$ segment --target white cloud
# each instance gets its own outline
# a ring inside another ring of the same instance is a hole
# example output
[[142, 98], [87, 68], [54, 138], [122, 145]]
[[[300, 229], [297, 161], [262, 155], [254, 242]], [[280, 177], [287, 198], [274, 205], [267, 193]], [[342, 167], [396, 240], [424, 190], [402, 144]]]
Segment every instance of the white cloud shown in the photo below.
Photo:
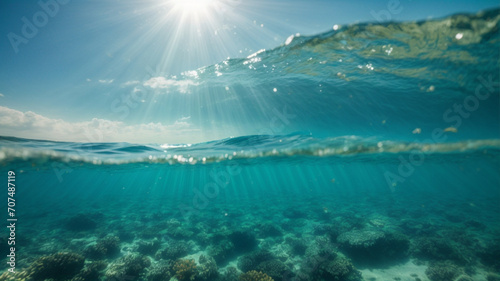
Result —
[[144, 83], [143, 85], [154, 89], [173, 89], [178, 91], [181, 93], [188, 93], [189, 91], [189, 87], [198, 85], [200, 84], [191, 80], [183, 80], [167, 79], [164, 77], [159, 76], [161, 77], [155, 77], [151, 78], [145, 82]]
[[188, 118], [184, 117], [168, 125], [153, 122], [140, 124], [128, 125], [122, 122], [95, 118], [89, 121], [77, 122], [68, 122], [61, 119], [52, 119], [41, 115], [31, 111], [23, 112], [6, 107], [0, 106], [0, 130], [4, 136], [12, 136], [24, 138], [82, 142], [120, 142], [143, 143], [189, 143], [198, 141], [199, 129], [194, 128], [192, 124], [188, 122]]
[[89, 78], [86, 79], [87, 82], [91, 82], [92, 80]]
[[1, 93], [0, 92], [0, 97], [4, 97], [5, 96]]
[[134, 81], [128, 81], [122, 84], [122, 86], [128, 86], [135, 85], [140, 83], [140, 81], [136, 80], [132, 80]]
[[113, 83], [114, 79], [106, 79], [108, 80], [104, 79], [98, 80], [99, 83], [108, 84]]

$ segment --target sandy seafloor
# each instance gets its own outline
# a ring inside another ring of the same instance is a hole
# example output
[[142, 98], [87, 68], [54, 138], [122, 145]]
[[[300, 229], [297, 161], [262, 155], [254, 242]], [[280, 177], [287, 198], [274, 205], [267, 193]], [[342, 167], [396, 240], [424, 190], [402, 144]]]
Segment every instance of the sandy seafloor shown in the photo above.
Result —
[[[498, 206], [495, 198], [468, 198], [458, 194], [450, 194], [443, 198], [395, 194], [383, 197], [368, 193], [362, 196], [358, 194], [345, 194], [334, 197], [312, 195], [247, 199], [236, 202], [212, 202], [204, 209], [185, 218], [174, 208], [157, 206], [161, 202], [147, 201], [147, 195], [133, 202], [127, 201], [107, 195], [94, 202], [61, 202], [42, 212], [32, 212], [24, 217], [18, 230], [19, 241], [16, 274], [5, 272], [0, 280], [368, 280], [406, 280], [410, 281], [427, 280], [499, 280]], [[242, 274], [254, 270], [267, 275], [251, 276]], [[189, 259], [194, 261], [194, 267], [189, 267]], [[331, 182], [333, 190], [338, 183]]]

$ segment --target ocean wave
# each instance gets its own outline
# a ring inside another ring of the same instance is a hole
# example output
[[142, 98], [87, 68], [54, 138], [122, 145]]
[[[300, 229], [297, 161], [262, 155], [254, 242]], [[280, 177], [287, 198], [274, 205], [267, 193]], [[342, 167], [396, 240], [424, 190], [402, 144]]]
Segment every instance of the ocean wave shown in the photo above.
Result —
[[139, 145], [124, 143], [80, 143], [37, 141], [13, 138], [0, 137], [0, 165], [4, 166], [14, 163], [29, 163], [33, 166], [42, 166], [47, 163], [56, 162], [96, 165], [157, 164], [204, 164], [254, 159], [293, 159], [297, 157], [306, 157], [310, 159], [316, 159], [330, 157], [339, 157], [346, 159], [362, 156], [376, 157], [407, 153], [449, 155], [493, 154], [497, 156], [500, 152], [500, 139], [473, 140], [445, 143], [421, 142], [408, 142], [385, 140], [378, 140], [374, 138], [363, 138], [355, 136], [348, 136], [320, 139], [305, 135], [270, 136], [266, 135], [252, 135], [225, 139], [217, 141], [185, 145]]
[[450, 68], [451, 73], [445, 72], [439, 67], [432, 66], [460, 65], [475, 66], [483, 68], [496, 69], [499, 64], [498, 60], [491, 60], [492, 55], [498, 58], [499, 54], [498, 49], [500, 38], [499, 26], [500, 16], [500, 8], [473, 14], [459, 14], [444, 18], [413, 22], [362, 23], [348, 25], [317, 35], [311, 36], [291, 35], [284, 44], [271, 50], [261, 50], [245, 58], [229, 59], [218, 64], [201, 68], [196, 71], [198, 80], [204, 83], [224, 83], [240, 76], [242, 72], [252, 76], [259, 76], [263, 73], [276, 75], [268, 75], [264, 80], [279, 79], [284, 75], [310, 79], [340, 79], [347, 82], [359, 79], [371, 79], [365, 74], [393, 75], [401, 78], [414, 78], [435, 77], [442, 83], [457, 83], [462, 86], [467, 86], [461, 69]]

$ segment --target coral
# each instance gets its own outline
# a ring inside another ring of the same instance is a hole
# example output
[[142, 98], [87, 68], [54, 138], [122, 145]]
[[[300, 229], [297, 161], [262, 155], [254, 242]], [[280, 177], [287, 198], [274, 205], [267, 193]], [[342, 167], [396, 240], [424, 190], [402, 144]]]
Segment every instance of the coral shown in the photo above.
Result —
[[190, 230], [180, 227], [176, 227], [178, 228], [174, 228], [168, 231], [168, 236], [169, 236], [176, 239], [189, 239], [193, 237], [194, 236], [194, 232]]
[[[418, 219], [414, 219], [404, 218], [399, 222], [399, 226], [405, 234], [407, 234], [413, 237], [418, 236], [429, 236], [433, 235], [439, 230], [437, 225], [431, 224], [427, 222], [423, 222]], [[417, 214], [422, 215], [422, 212]]]
[[194, 232], [191, 230], [183, 226], [179, 221], [175, 219], [170, 219], [172, 220], [160, 222], [152, 228], [159, 232], [166, 230], [166, 235], [171, 238], [178, 239], [190, 239], [194, 236]]
[[353, 231], [345, 232], [338, 236], [337, 242], [344, 246], [348, 247], [359, 248], [363, 248], [370, 247], [376, 244], [377, 242], [385, 237], [384, 233], [382, 231], [374, 230], [355, 230]]
[[125, 271], [126, 275], [133, 276], [139, 276], [140, 274], [143, 270], [151, 265], [151, 261], [145, 256], [141, 255], [128, 255], [124, 257], [123, 258], [124, 265], [125, 267]]
[[171, 279], [172, 273], [173, 262], [171, 261], [164, 261], [162, 260], [153, 266], [149, 269], [146, 275], [146, 280], [149, 281], [166, 281]]
[[118, 226], [116, 230], [117, 232], [117, 236], [119, 237], [120, 241], [127, 242], [131, 242], [134, 240], [135, 236], [135, 232], [120, 225], [121, 226]]
[[401, 262], [402, 259], [407, 256], [409, 245], [409, 239], [404, 235], [396, 233], [387, 233], [377, 230], [355, 230], [343, 233], [337, 237], [337, 241], [341, 249], [351, 258], [355, 261], [360, 263], [376, 265], [384, 264], [390, 262]]
[[291, 255], [292, 249], [290, 245], [282, 243], [283, 244], [279, 244], [270, 246], [271, 248], [274, 246], [275, 246], [272, 250], [273, 255], [274, 255], [279, 259], [285, 261], [289, 259]]
[[482, 223], [475, 220], [469, 220], [464, 223], [467, 227], [476, 229], [481, 230], [482, 230], [486, 229], [486, 225]]
[[198, 271], [198, 277], [197, 279], [205, 281], [213, 280], [217, 275], [218, 277], [218, 269], [217, 265], [215, 261], [212, 257], [208, 257], [204, 255], [201, 255], [199, 259], [199, 264], [201, 264], [197, 267]]
[[426, 270], [425, 272], [428, 278], [432, 281], [452, 281], [463, 272], [461, 269], [450, 261], [440, 261], [438, 262], [432, 262]]
[[240, 274], [236, 268], [234, 267], [228, 267], [224, 273], [218, 280], [219, 281], [233, 281], [238, 280], [238, 277]]
[[295, 229], [300, 228], [305, 226], [308, 222], [306, 219], [302, 218], [298, 219], [283, 219], [281, 222], [281, 227], [289, 232], [293, 231]]
[[182, 260], [182, 259], [175, 262], [173, 269], [175, 272], [175, 277], [180, 281], [190, 280], [194, 280], [197, 274], [197, 268], [194, 260], [192, 259], [186, 260]]
[[270, 260], [262, 262], [257, 266], [255, 270], [260, 272], [264, 272], [265, 273], [274, 279], [278, 280], [282, 280], [285, 275], [286, 271], [287, 273], [287, 268], [284, 263], [280, 261], [275, 259], [276, 260]]
[[191, 250], [191, 248], [188, 243], [187, 243], [183, 241], [173, 241], [168, 244], [167, 248], [158, 251], [156, 255], [155, 254], [156, 259], [161, 259], [159, 258], [175, 260], [184, 256], [188, 255]]
[[37, 280], [53, 279], [56, 280], [65, 280], [74, 276], [79, 273], [84, 266], [85, 259], [83, 256], [73, 253], [58, 253], [51, 255], [42, 257], [34, 261], [27, 270], [29, 277], [36, 281]]
[[106, 272], [106, 277], [111, 280], [117, 279], [119, 280], [128, 278], [129, 279], [134, 280], [134, 278], [138, 278], [143, 272], [143, 271], [151, 265], [151, 261], [145, 256], [132, 254], [120, 258], [114, 263], [109, 266]]
[[154, 240], [148, 241], [142, 241], [142, 240], [137, 243], [137, 251], [142, 254], [149, 255], [154, 255], [160, 247], [161, 245], [160, 240], [159, 240], [156, 238], [152, 239]]
[[479, 246], [476, 237], [471, 233], [473, 232], [468, 232], [463, 229], [448, 229], [450, 230], [445, 230], [441, 231], [441, 235], [447, 239], [456, 242], [456, 244], [466, 247], [475, 248]]
[[[324, 235], [332, 231], [336, 228], [331, 225], [318, 224], [314, 224], [316, 225], [313, 225], [313, 234], [317, 236], [322, 235]], [[337, 235], [338, 237], [338, 234]]]
[[332, 260], [328, 260], [320, 264], [318, 270], [313, 274], [318, 278], [322, 278], [326, 280], [361, 280], [361, 274], [352, 264], [347, 258], [338, 257]]
[[275, 258], [273, 256], [269, 251], [263, 250], [259, 250], [261, 251], [256, 251], [246, 255], [242, 257], [238, 260], [238, 268], [244, 272], [255, 270], [259, 264], [265, 261], [271, 260]]
[[323, 256], [327, 256], [336, 255], [335, 250], [331, 242], [327, 237], [323, 236], [319, 236], [311, 243], [309, 245], [306, 249], [305, 255], [308, 257]]
[[[30, 274], [25, 270], [23, 271], [19, 271], [14, 273], [6, 271], [1, 275], [0, 276], [0, 281], [24, 281], [28, 279], [29, 278], [28, 274]], [[234, 279], [232, 280], [238, 280], [236, 279], [238, 278]], [[226, 281], [230, 281], [228, 280], [223, 280]]]
[[71, 281], [90, 281], [99, 280], [101, 275], [100, 271], [102, 271], [107, 267], [107, 263], [104, 261], [96, 261], [86, 265], [84, 269], [80, 271], [80, 273]]
[[238, 261], [238, 266], [243, 272], [256, 271], [263, 272], [275, 279], [279, 280], [283, 279], [283, 277], [288, 270], [285, 264], [279, 260], [274, 257], [269, 251], [263, 250], [253, 252], [242, 257]]
[[254, 250], [257, 246], [257, 241], [255, 237], [251, 232], [247, 231], [235, 231], [229, 235], [229, 241], [233, 243], [235, 250], [237, 253], [241, 253], [248, 252]]
[[266, 237], [279, 237], [283, 236], [283, 232], [282, 231], [279, 227], [274, 224], [267, 223], [265, 224], [260, 224], [258, 227], [260, 236], [265, 238]]
[[[219, 263], [224, 263], [233, 257], [238, 254], [245, 253], [254, 250], [257, 246], [257, 241], [254, 235], [249, 231], [244, 231], [238, 230], [233, 232], [222, 226], [218, 231], [211, 236], [212, 244], [207, 247], [207, 253], [215, 259]], [[208, 237], [204, 237], [205, 241]]]
[[293, 256], [294, 255], [304, 255], [306, 251], [307, 247], [307, 246], [303, 240], [290, 237], [287, 237], [285, 240], [287, 244], [291, 246]]
[[496, 240], [491, 243], [485, 248], [479, 250], [478, 255], [484, 265], [491, 267], [493, 269], [499, 270], [500, 268], [500, 240]]
[[261, 272], [258, 272], [254, 270], [250, 271], [241, 275], [240, 274], [239, 280], [242, 281], [274, 281], [273, 279], [266, 274]]
[[207, 253], [215, 259], [217, 263], [224, 263], [229, 259], [235, 254], [234, 248], [234, 244], [231, 242], [227, 240], [223, 240], [216, 244], [217, 245], [212, 245], [207, 248]]
[[457, 262], [461, 263], [465, 262], [463, 255], [447, 240], [439, 238], [420, 238], [415, 240], [411, 251], [413, 256], [419, 258], [437, 261], [451, 260]]
[[362, 229], [367, 223], [366, 218], [354, 212], [350, 212], [348, 213], [344, 213], [342, 216], [342, 221], [338, 222], [338, 226], [336, 226], [340, 228], [344, 231], [341, 232], [345, 232], [345, 230], [356, 229]]
[[149, 227], [144, 229], [139, 233], [139, 237], [143, 239], [150, 239], [157, 238], [157, 239], [161, 238], [161, 234], [160, 233], [162, 229], [158, 227]]
[[88, 247], [85, 251], [86, 256], [92, 259], [97, 259], [110, 258], [115, 256], [120, 253], [120, 239], [116, 236], [109, 236], [100, 240], [95, 244]]
[[307, 214], [299, 209], [295, 208], [289, 208], [283, 211], [283, 216], [287, 218], [292, 219], [306, 218], [307, 216]]
[[315, 255], [308, 255], [307, 257], [300, 266], [300, 270], [298, 271], [294, 280], [309, 281], [327, 281], [331, 280], [340, 281], [355, 281], [362, 280], [361, 273], [354, 267], [349, 259], [339, 256], [338, 253], [326, 251], [319, 251], [319, 253]]
[[195, 240], [197, 241], [199, 245], [204, 246], [206, 246], [210, 244], [210, 240], [211, 238], [207, 233], [203, 231], [204, 232], [199, 232], [196, 236]]

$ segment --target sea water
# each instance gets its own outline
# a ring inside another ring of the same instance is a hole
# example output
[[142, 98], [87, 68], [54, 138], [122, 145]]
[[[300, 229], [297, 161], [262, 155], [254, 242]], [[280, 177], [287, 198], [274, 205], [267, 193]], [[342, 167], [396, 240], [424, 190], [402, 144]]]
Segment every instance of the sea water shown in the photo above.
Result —
[[[77, 143], [24, 139], [6, 136], [0, 138], [0, 170], [5, 182], [3, 196], [6, 225], [14, 223], [15, 227], [4, 229], [1, 246], [5, 273], [1, 280], [201, 280], [500, 280], [500, 174], [499, 65], [500, 61], [499, 10], [473, 15], [457, 15], [443, 19], [418, 22], [349, 25], [315, 36], [292, 36], [280, 47], [245, 58], [229, 60], [196, 70], [198, 87], [176, 98], [201, 109], [191, 112], [193, 120], [205, 115], [208, 129], [212, 120], [229, 120], [247, 129], [248, 133], [202, 143], [160, 144], [104, 143]], [[7, 190], [7, 179], [12, 179], [11, 194]], [[233, 88], [231, 97], [224, 92]]]

